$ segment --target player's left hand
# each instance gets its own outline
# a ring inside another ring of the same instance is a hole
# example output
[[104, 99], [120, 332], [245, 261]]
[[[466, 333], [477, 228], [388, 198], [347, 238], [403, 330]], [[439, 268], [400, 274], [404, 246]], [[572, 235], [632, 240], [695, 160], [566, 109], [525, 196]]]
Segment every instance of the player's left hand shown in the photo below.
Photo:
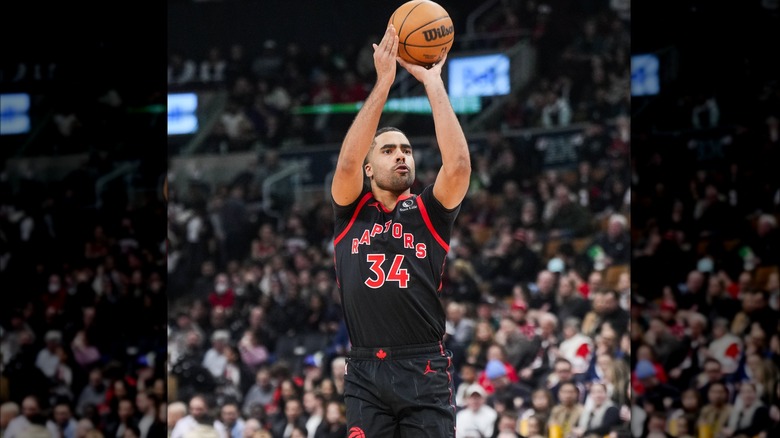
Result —
[[425, 66], [414, 64], [408, 62], [397, 56], [398, 63], [403, 67], [413, 76], [419, 81], [424, 84], [431, 79], [440, 79], [442, 68], [447, 58], [446, 52], [439, 61], [431, 66], [426, 68]]

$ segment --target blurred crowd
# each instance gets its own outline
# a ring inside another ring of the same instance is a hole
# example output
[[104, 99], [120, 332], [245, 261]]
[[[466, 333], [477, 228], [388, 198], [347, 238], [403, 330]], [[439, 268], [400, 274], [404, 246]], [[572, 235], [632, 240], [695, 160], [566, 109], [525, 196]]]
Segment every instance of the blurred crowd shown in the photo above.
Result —
[[[520, 122], [501, 119], [513, 127], [559, 127], [578, 122], [590, 122], [567, 143], [576, 158], [564, 166], [546, 166], [537, 156], [547, 143], [502, 135], [500, 123], [471, 144], [473, 171], [471, 187], [455, 226], [440, 295], [447, 314], [446, 346], [453, 352], [457, 437], [542, 437], [628, 436], [631, 403], [630, 270], [630, 189], [628, 95], [627, 24], [605, 4], [587, 13], [578, 26], [563, 26], [562, 12], [540, 7], [540, 18], [556, 24], [536, 30], [550, 47], [550, 73], [541, 77], [520, 99], [553, 93], [564, 111], [524, 111]], [[168, 428], [174, 438], [204, 434], [225, 437], [344, 437], [343, 368], [349, 349], [333, 267], [333, 216], [327, 198], [295, 204], [281, 217], [266, 214], [257, 186], [277, 163], [265, 163], [268, 151], [259, 157], [256, 171], [234, 176], [222, 185], [198, 179], [181, 183], [170, 193], [168, 242], [170, 403]], [[266, 64], [260, 56], [248, 68], [273, 68], [272, 79], [235, 80], [253, 90], [249, 100], [264, 108], [275, 99], [287, 105], [309, 88], [266, 83], [275, 80], [306, 81], [335, 71], [332, 63], [356, 70], [362, 94], [371, 83], [371, 63], [331, 54], [316, 64], [293, 68], [284, 56]], [[434, 139], [428, 144], [414, 144], [417, 169], [414, 193], [434, 180], [440, 161]], [[514, 10], [519, 15], [528, 2], [499, 2], [498, 11]], [[265, 132], [249, 122], [246, 131], [261, 136]], [[284, 129], [279, 145], [297, 135]], [[588, 104], [596, 93], [604, 98], [591, 108]], [[190, 75], [198, 75], [197, 63], [190, 62]], [[572, 72], [572, 78], [559, 77], [559, 71]]]
[[96, 194], [96, 181], [113, 171], [119, 157], [94, 151], [61, 179], [53, 179], [29, 169], [19, 172], [19, 178], [9, 177], [10, 168], [4, 168], [0, 182], [0, 282], [3, 291], [0, 309], [0, 429], [4, 438], [44, 437], [60, 438], [93, 437], [164, 437], [166, 402], [166, 287], [165, 206], [155, 189], [158, 175], [149, 175], [143, 163], [132, 176], [136, 193], [132, 196], [123, 182], [107, 184], [104, 190]]
[[[658, 109], [649, 106], [646, 114], [635, 119], [639, 125], [634, 136], [632, 191], [634, 195], [632, 273], [637, 288], [633, 291], [631, 328], [633, 388], [632, 428], [637, 436], [761, 437], [777, 435], [780, 418], [780, 336], [778, 332], [780, 317], [780, 228], [780, 182], [775, 168], [780, 159], [780, 88], [776, 80], [763, 80], [760, 70], [743, 69], [728, 78], [732, 90], [696, 84], [696, 77], [660, 99]], [[747, 64], [749, 55], [733, 53], [736, 66], [741, 55]], [[713, 75], [713, 84], [723, 76]]]
[[[170, 54], [168, 66], [168, 83], [170, 91], [227, 91], [228, 100], [200, 148], [200, 153], [220, 153], [267, 148], [294, 148], [326, 143], [339, 143], [354, 114], [329, 111], [312, 114], [301, 113], [300, 108], [319, 105], [356, 103], [365, 100], [374, 82], [373, 50], [371, 44], [379, 41], [381, 35], [367, 35], [365, 39], [342, 47], [324, 40], [312, 49], [305, 41], [293, 39], [285, 42], [268, 37], [257, 52], [248, 50], [242, 42], [208, 47], [202, 54], [190, 54], [178, 49]], [[455, 39], [452, 54], [508, 50], [521, 41], [528, 41], [535, 49], [538, 74], [531, 85], [513, 92], [483, 129], [513, 129], [566, 126], [578, 122], [604, 123], [628, 112], [630, 104], [629, 83], [629, 22], [619, 1], [609, 5], [593, 2], [577, 2], [573, 3], [502, 0], [480, 15], [474, 24], [477, 38], [467, 38], [465, 14], [456, 25], [464, 35]], [[417, 132], [417, 124], [407, 117], [407, 129], [412, 136], [429, 134], [430, 126], [426, 124]]]

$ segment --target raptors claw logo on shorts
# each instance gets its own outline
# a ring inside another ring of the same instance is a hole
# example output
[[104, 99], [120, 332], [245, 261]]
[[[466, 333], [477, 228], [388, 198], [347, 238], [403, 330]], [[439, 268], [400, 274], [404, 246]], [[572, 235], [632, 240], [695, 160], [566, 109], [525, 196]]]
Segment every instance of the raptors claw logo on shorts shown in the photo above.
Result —
[[349, 429], [348, 438], [364, 438], [366, 437], [364, 431], [359, 427], [355, 426]]

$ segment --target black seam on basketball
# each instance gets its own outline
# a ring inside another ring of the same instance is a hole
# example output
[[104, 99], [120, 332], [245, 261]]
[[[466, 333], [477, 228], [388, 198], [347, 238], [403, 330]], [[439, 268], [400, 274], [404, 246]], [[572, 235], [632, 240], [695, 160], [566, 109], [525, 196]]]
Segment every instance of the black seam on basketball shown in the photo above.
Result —
[[407, 43], [403, 43], [403, 45], [408, 47], [427, 48], [438, 47], [449, 44], [449, 43], [453, 41], [453, 39], [449, 39], [451, 40], [437, 44], [431, 45], [416, 45]]
[[[404, 44], [404, 49], [409, 59], [425, 65], [430, 65], [431, 61], [423, 59], [419, 59], [416, 57], [412, 56], [408, 50], [406, 48], [407, 44]], [[419, 46], [409, 45], [407, 46], [414, 47], [422, 47], [429, 48], [438, 47], [436, 46]]]
[[[400, 26], [397, 31], [397, 35], [400, 35], [404, 24], [409, 15], [418, 7], [424, 3], [425, 3], [425, 1], [421, 1], [421, 2], [415, 5], [408, 11], [406, 15], [403, 19]], [[407, 38], [408, 40], [408, 35]]]

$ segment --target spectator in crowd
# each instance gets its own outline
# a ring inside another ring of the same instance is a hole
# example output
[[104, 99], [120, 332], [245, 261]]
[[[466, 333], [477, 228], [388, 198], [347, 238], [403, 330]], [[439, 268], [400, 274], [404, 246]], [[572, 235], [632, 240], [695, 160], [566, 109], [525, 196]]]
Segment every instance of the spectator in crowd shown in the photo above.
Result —
[[75, 437], [80, 438], [86, 438], [87, 434], [95, 431], [95, 427], [92, 421], [87, 418], [83, 418], [77, 422]]
[[[180, 438], [185, 437], [199, 425], [211, 425], [216, 431], [225, 430], [219, 428], [217, 421], [209, 414], [210, 407], [205, 396], [201, 395], [195, 395], [189, 401], [188, 414], [177, 421], [170, 434], [170, 438]], [[220, 438], [226, 437], [220, 432], [217, 433]]]
[[486, 376], [491, 386], [492, 390], [489, 399], [491, 405], [497, 400], [511, 400], [514, 408], [520, 408], [514, 404], [526, 403], [530, 402], [532, 397], [532, 388], [525, 384], [518, 381], [512, 381], [507, 373], [506, 366], [498, 359], [491, 359], [486, 366]]
[[619, 410], [608, 398], [606, 386], [600, 383], [593, 383], [588, 394], [588, 399], [592, 400], [592, 404], [585, 407], [580, 417], [576, 427], [571, 431], [576, 437], [587, 437], [592, 435], [601, 436], [609, 434], [614, 428], [620, 424]]
[[586, 393], [586, 389], [581, 380], [576, 380], [573, 371], [573, 367], [570, 361], [562, 357], [555, 358], [552, 368], [552, 372], [547, 377], [547, 386], [553, 397], [554, 403], [563, 403], [558, 399], [558, 395], [562, 386], [569, 383], [574, 384], [577, 390], [578, 401], [584, 401]]
[[586, 236], [591, 230], [591, 224], [589, 212], [577, 202], [574, 195], [569, 187], [561, 183], [556, 186], [554, 192], [554, 196], [545, 206], [544, 216], [547, 228], [553, 237], [572, 238], [577, 238]]
[[129, 431], [133, 431], [136, 436], [140, 436], [140, 430], [138, 430], [138, 422], [139, 416], [136, 410], [133, 400], [126, 398], [119, 398], [117, 404], [117, 409], [116, 414], [111, 416], [106, 427], [107, 434], [105, 435], [113, 437], [122, 437]]
[[593, 339], [581, 333], [581, 321], [575, 317], [565, 320], [563, 330], [564, 338], [559, 347], [559, 354], [561, 358], [565, 359], [571, 364], [574, 375], [582, 375], [587, 372], [595, 351]]
[[324, 421], [325, 409], [325, 400], [323, 396], [315, 390], [305, 391], [303, 398], [303, 405], [307, 420], [305, 426], [309, 437], [313, 437], [320, 425]]
[[324, 419], [317, 428], [314, 435], [314, 438], [339, 438], [343, 436], [347, 433], [346, 420], [346, 415], [344, 405], [338, 401], [329, 401], [326, 406]]
[[755, 436], [763, 432], [768, 432], [769, 421], [768, 408], [758, 399], [755, 385], [750, 382], [744, 382], [740, 387], [739, 394], [735, 402], [735, 406], [732, 410], [725, 428], [720, 431], [726, 437], [749, 436]]
[[54, 437], [59, 436], [59, 431], [56, 425], [50, 421], [46, 421], [38, 399], [36, 396], [31, 395], [24, 398], [21, 405], [21, 415], [14, 417], [6, 426], [4, 436], [11, 438], [21, 438], [27, 433], [27, 429], [35, 425], [42, 426]]
[[721, 430], [725, 428], [733, 406], [729, 402], [729, 393], [727, 387], [722, 383], [718, 382], [709, 385], [707, 398], [709, 402], [703, 405], [701, 409], [696, 423], [698, 427], [709, 431], [714, 436], [719, 436]]
[[738, 363], [743, 350], [743, 340], [729, 331], [730, 322], [724, 318], [720, 318], [713, 321], [712, 332], [713, 336], [708, 348], [709, 354], [721, 364], [723, 375], [728, 376], [733, 374], [737, 371]]
[[644, 389], [642, 396], [642, 400], [654, 407], [654, 410], [663, 410], [668, 409], [679, 401], [680, 391], [676, 388], [666, 384], [661, 383], [658, 379], [655, 367], [647, 360], [641, 360], [635, 365], [634, 374]]
[[77, 422], [73, 417], [69, 403], [59, 403], [53, 407], [53, 423], [57, 428], [59, 436], [66, 438], [75, 438], [75, 435], [77, 426]]
[[203, 366], [216, 378], [224, 376], [228, 362], [227, 355], [227, 351], [230, 339], [230, 333], [225, 330], [216, 330], [211, 337], [211, 346], [206, 352], [203, 358]]
[[4, 403], [0, 406], [0, 431], [4, 436], [8, 426], [10, 422], [20, 414], [20, 410], [18, 405], [14, 402], [9, 401]]
[[517, 432], [518, 428], [518, 417], [513, 411], [506, 411], [499, 414], [494, 433], [492, 437], [503, 437], [516, 438], [522, 436]]
[[497, 418], [496, 410], [485, 403], [487, 394], [484, 389], [478, 384], [472, 384], [466, 392], [466, 407], [458, 412], [456, 416], [456, 437], [461, 438], [480, 436], [487, 437], [492, 436]]
[[161, 416], [163, 411], [166, 407], [159, 398], [158, 395], [154, 394], [150, 389], [146, 391], [139, 391], [136, 395], [136, 409], [139, 415], [138, 426], [140, 434], [139, 438], [144, 438], [167, 437], [167, 433]]
[[273, 400], [276, 389], [271, 376], [269, 367], [262, 367], [256, 372], [254, 384], [248, 390], [243, 400], [242, 412], [245, 417], [251, 416], [253, 411], [258, 407], [262, 408], [270, 404]]
[[466, 315], [466, 308], [464, 302], [452, 301], [447, 306], [446, 330], [448, 345], [452, 351], [462, 357], [465, 353], [466, 347], [472, 342], [474, 335], [474, 328], [475, 324], [473, 320]]
[[242, 362], [246, 366], [248, 370], [256, 370], [266, 363], [269, 357], [268, 349], [258, 338], [258, 336], [253, 329], [247, 329], [239, 341], [238, 346]]
[[671, 411], [668, 416], [668, 420], [670, 428], [670, 434], [677, 436], [681, 436], [688, 435], [693, 436], [696, 430], [696, 422], [702, 406], [700, 395], [696, 389], [690, 388], [682, 392], [680, 399], [681, 406]]
[[569, 275], [561, 276], [556, 296], [556, 307], [558, 310], [557, 315], [562, 323], [562, 330], [566, 333], [568, 324], [574, 324], [569, 330], [569, 335], [565, 335], [567, 338], [572, 335], [579, 333], [580, 327], [580, 323], [591, 309], [591, 303], [578, 291], [577, 280]]
[[227, 402], [222, 405], [220, 409], [219, 419], [215, 420], [214, 427], [224, 431], [224, 435], [229, 438], [243, 438], [245, 425], [245, 421], [241, 418], [238, 404], [234, 402]]
[[532, 417], [536, 418], [541, 423], [537, 433], [541, 433], [546, 429], [546, 425], [553, 408], [553, 397], [550, 391], [545, 388], [539, 388], [534, 390], [531, 396], [531, 404], [527, 408], [523, 408], [519, 418], [521, 426], [525, 423], [527, 424]]
[[630, 262], [630, 238], [628, 222], [625, 216], [621, 214], [614, 214], [609, 217], [606, 232], [601, 232], [594, 237], [593, 245], [600, 247], [605, 254], [606, 258], [604, 262], [606, 267], [617, 265], [624, 265]]
[[558, 402], [552, 409], [548, 423], [550, 430], [558, 428], [563, 436], [568, 436], [577, 425], [584, 408], [580, 401], [580, 388], [572, 381], [565, 381], [558, 386], [557, 397]]
[[85, 410], [88, 405], [97, 406], [101, 404], [106, 398], [107, 387], [106, 382], [103, 376], [103, 371], [99, 368], [95, 368], [90, 371], [88, 384], [82, 390], [77, 400], [76, 409], [76, 414], [79, 416], [83, 416]]
[[287, 438], [291, 436], [292, 432], [295, 427], [300, 427], [305, 429], [307, 419], [302, 402], [298, 397], [287, 399], [284, 404], [284, 409], [276, 417], [272, 423], [272, 432], [274, 437]]
[[173, 430], [178, 422], [183, 418], [187, 416], [187, 406], [182, 402], [177, 401], [169, 404], [167, 408], [166, 424], [167, 426], [167, 436], [171, 436]]

